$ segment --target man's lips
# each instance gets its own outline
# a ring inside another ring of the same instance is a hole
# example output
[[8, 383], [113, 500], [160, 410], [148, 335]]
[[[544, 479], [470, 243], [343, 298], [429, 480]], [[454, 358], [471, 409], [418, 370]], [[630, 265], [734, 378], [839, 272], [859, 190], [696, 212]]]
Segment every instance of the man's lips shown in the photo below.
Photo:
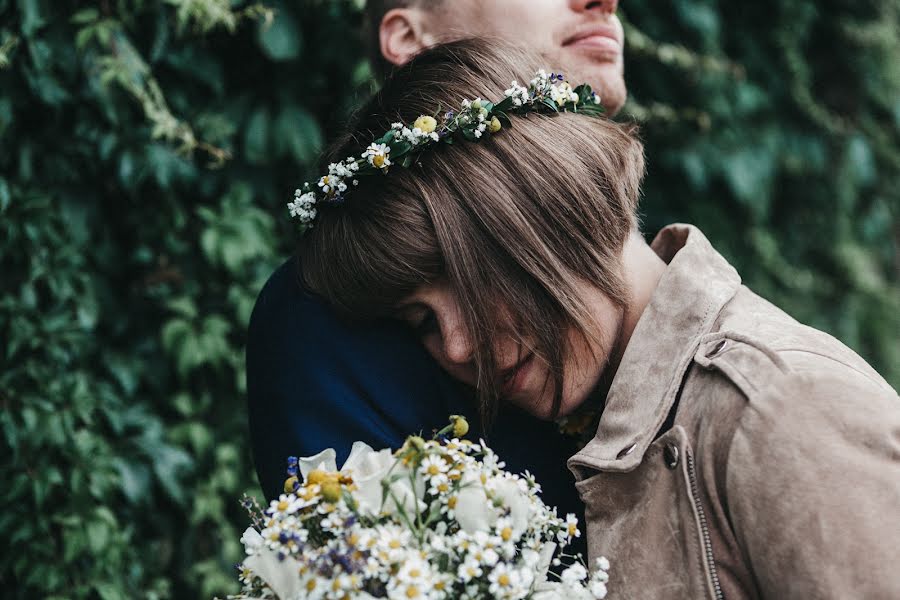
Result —
[[621, 54], [622, 46], [616, 28], [606, 25], [592, 25], [577, 29], [575, 33], [568, 38], [563, 43], [563, 47], [570, 47], [577, 48], [599, 53], [617, 56]]

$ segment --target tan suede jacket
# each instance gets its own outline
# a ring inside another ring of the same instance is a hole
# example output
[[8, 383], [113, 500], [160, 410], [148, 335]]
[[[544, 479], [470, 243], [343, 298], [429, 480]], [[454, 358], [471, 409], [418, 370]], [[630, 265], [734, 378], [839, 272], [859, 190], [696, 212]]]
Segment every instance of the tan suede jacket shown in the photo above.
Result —
[[742, 285], [737, 273], [695, 227], [675, 224], [662, 231], [653, 243], [654, 250], [669, 264], [626, 349], [594, 440], [568, 461], [586, 508], [586, 529], [590, 559], [603, 555], [611, 560], [610, 597], [618, 599], [793, 599], [900, 599], [900, 397], [867, 363], [831, 336], [801, 324]]

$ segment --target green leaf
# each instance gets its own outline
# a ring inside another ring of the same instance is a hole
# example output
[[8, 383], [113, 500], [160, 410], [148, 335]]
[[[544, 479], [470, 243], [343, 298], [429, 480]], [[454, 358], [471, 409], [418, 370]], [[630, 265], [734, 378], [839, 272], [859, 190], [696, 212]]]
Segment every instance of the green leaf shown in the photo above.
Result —
[[503, 127], [508, 128], [512, 127], [512, 123], [509, 117], [505, 112], [495, 109], [492, 115], [497, 117]]
[[541, 104], [542, 104], [550, 109], [555, 113], [559, 112], [559, 108], [553, 100], [548, 98], [541, 99]]
[[851, 139], [848, 149], [847, 156], [855, 182], [859, 185], [866, 186], [870, 184], [876, 179], [877, 173], [875, 165], [875, 159], [868, 143], [864, 137], [857, 136]]
[[311, 113], [299, 105], [291, 104], [284, 107], [278, 115], [274, 129], [275, 143], [276, 152], [280, 155], [288, 153], [300, 164], [310, 164], [316, 160], [324, 143], [322, 131], [318, 123]]
[[275, 61], [283, 61], [296, 59], [300, 56], [302, 45], [302, 34], [293, 16], [284, 8], [278, 10], [275, 17], [268, 27], [263, 22], [258, 26], [257, 35], [258, 42], [268, 57]]
[[81, 9], [72, 15], [70, 22], [74, 24], [78, 24], [82, 25], [94, 22], [98, 19], [100, 14], [98, 9], [91, 7], [89, 8]]
[[153, 454], [153, 471], [168, 496], [179, 504], [184, 505], [187, 498], [181, 479], [191, 469], [193, 462], [185, 452], [172, 446], [159, 446]]
[[11, 199], [11, 194], [10, 189], [8, 183], [6, 179], [0, 176], [0, 214], [4, 213], [10, 205]]
[[494, 106], [493, 110], [495, 114], [499, 112], [505, 113], [512, 109], [514, 106], [512, 98], [506, 96], [502, 101], [498, 103]]
[[410, 143], [403, 140], [393, 140], [390, 145], [391, 152], [390, 153], [391, 158], [397, 157], [397, 158], [401, 157], [408, 152], [413, 147]]
[[262, 107], [253, 112], [246, 124], [244, 139], [244, 152], [245, 156], [250, 163], [257, 164], [262, 164], [270, 161], [269, 142], [269, 132], [270, 118], [267, 110]]
[[46, 9], [42, 0], [19, 0], [18, 3], [21, 14], [21, 30], [26, 37], [30, 37], [47, 23], [43, 13]]

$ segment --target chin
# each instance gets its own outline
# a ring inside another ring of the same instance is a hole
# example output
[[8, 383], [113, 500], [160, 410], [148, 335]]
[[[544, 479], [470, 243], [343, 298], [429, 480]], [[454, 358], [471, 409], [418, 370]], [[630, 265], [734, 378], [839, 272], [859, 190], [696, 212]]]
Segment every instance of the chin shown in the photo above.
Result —
[[624, 105], [627, 98], [627, 89], [619, 66], [610, 64], [597, 69], [597, 76], [591, 79], [598, 82], [596, 87], [601, 97], [601, 101], [609, 114], [614, 115], [618, 113]]
[[554, 421], [567, 416], [576, 411], [584, 402], [587, 398], [587, 394], [579, 398], [574, 398], [570, 396], [564, 396], [561, 401], [559, 413], [554, 415], [552, 411], [553, 407], [553, 397], [552, 393], [547, 393], [538, 398], [528, 402], [512, 402], [518, 407], [532, 416], [540, 420], [547, 421]]
[[[579, 77], [568, 77], [573, 86], [587, 81], [600, 96], [602, 103], [610, 115], [615, 115], [623, 106], [627, 98], [627, 89], [625, 84], [621, 59], [612, 62], [608, 61], [599, 62], [590, 60], [585, 62], [582, 57], [581, 66], [574, 75]], [[572, 79], [578, 79], [577, 83]]]

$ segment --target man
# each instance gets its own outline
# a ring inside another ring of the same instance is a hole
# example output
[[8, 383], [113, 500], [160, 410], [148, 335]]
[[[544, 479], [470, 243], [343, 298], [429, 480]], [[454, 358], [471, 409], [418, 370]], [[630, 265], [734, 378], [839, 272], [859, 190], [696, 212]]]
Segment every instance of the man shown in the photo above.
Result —
[[[249, 415], [254, 456], [260, 481], [267, 498], [277, 497], [283, 486], [285, 458], [290, 455], [311, 455], [331, 446], [337, 450], [339, 464], [347, 455], [353, 441], [361, 440], [376, 448], [399, 446], [406, 435], [442, 427], [451, 413], [469, 415], [477, 435], [476, 409], [468, 393], [450, 380], [427, 355], [411, 334], [393, 322], [364, 327], [340, 322], [329, 309], [298, 287], [296, 262], [290, 259], [274, 274], [260, 294], [250, 324], [247, 353]], [[367, 9], [372, 35], [371, 43], [376, 65], [383, 73], [393, 65], [401, 65], [425, 47], [463, 37], [494, 36], [528, 44], [546, 56], [548, 68], [566, 67], [569, 81], [590, 83], [600, 94], [607, 111], [618, 112], [625, 100], [622, 53], [623, 31], [615, 12], [619, 0], [405, 0], [373, 0]], [[544, 500], [564, 513], [584, 514], [565, 463], [574, 450], [571, 440], [558, 434], [554, 423], [541, 422], [507, 407], [508, 412], [489, 433], [488, 440], [512, 472], [531, 471], [544, 488]]]

